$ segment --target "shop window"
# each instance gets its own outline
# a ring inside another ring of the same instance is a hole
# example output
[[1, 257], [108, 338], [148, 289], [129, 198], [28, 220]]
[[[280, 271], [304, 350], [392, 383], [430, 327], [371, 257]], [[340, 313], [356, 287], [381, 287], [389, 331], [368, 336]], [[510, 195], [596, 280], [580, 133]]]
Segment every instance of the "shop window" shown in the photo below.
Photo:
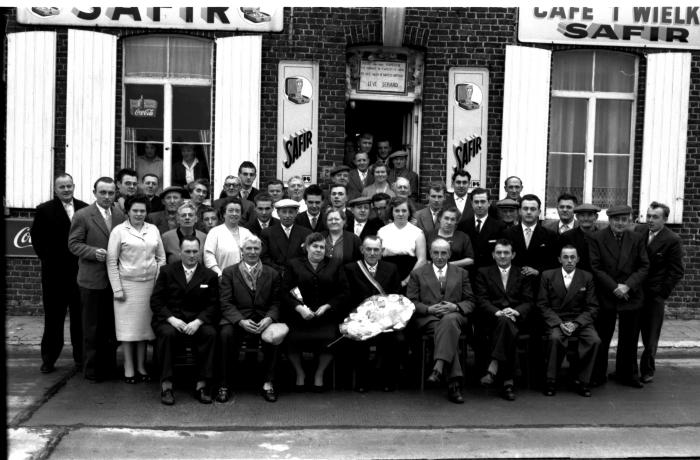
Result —
[[619, 52], [576, 50], [553, 53], [552, 78], [552, 97], [550, 105], [550, 128], [546, 193], [546, 203], [549, 217], [556, 217], [556, 197], [563, 192], [571, 192], [585, 202], [591, 202], [605, 209], [617, 204], [630, 202], [632, 155], [634, 132], [634, 121], [636, 108], [637, 60], [635, 56]]
[[191, 166], [196, 159], [199, 166], [194, 169], [195, 178], [211, 178], [212, 59], [213, 42], [203, 39], [178, 36], [153, 35], [126, 38], [124, 42], [124, 93], [123, 166], [135, 168], [140, 178], [146, 173], [155, 173], [160, 177], [162, 188], [171, 185], [184, 185], [185, 177], [183, 162]]

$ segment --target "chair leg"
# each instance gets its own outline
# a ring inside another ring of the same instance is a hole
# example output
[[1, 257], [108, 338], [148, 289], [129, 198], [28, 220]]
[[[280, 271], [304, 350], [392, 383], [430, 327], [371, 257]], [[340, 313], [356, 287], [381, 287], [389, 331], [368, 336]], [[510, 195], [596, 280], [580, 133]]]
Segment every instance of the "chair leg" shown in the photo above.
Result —
[[424, 392], [425, 369], [426, 351], [427, 345], [426, 340], [424, 337], [421, 341], [421, 361], [420, 366], [421, 370], [420, 377], [420, 390]]

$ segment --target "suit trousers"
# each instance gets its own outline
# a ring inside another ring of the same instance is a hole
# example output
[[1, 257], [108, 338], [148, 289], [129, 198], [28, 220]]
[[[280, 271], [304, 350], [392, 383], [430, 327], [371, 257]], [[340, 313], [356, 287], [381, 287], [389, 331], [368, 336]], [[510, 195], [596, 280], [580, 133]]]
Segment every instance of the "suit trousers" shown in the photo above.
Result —
[[83, 335], [83, 367], [85, 377], [89, 379], [103, 379], [110, 378], [116, 367], [116, 350], [118, 345], [116, 340], [114, 323], [113, 290], [109, 286], [104, 289], [96, 289], [80, 288], [83, 316], [82, 315]]
[[600, 309], [595, 324], [601, 343], [595, 362], [592, 378], [593, 382], [605, 382], [607, 375], [608, 355], [611, 340], [614, 334], [616, 321], [619, 316], [618, 333], [618, 341], [616, 357], [616, 379], [624, 381], [639, 378], [639, 369], [637, 363], [637, 343], [639, 338], [641, 309], [616, 312], [618, 311], [612, 309]]
[[462, 314], [457, 312], [453, 312], [439, 317], [431, 315], [427, 316], [428, 322], [420, 328], [420, 333], [434, 336], [434, 345], [433, 360], [444, 360], [450, 367], [449, 379], [460, 379], [464, 376], [461, 366], [459, 352], [459, 339], [462, 332], [466, 330], [468, 323], [467, 317]]
[[195, 347], [195, 357], [198, 375], [197, 380], [208, 382], [213, 379], [217, 332], [214, 326], [207, 324], [202, 324], [194, 335], [188, 336], [176, 329], [170, 323], [165, 322], [158, 325], [155, 330], [157, 355], [160, 368], [160, 382], [171, 381], [173, 376], [173, 364], [177, 346], [182, 343], [189, 337], [193, 340]]
[[368, 385], [370, 377], [373, 373], [371, 368], [369, 359], [370, 349], [372, 345], [376, 346], [376, 353], [379, 366], [379, 377], [382, 383], [390, 384], [395, 383], [399, 375], [402, 351], [405, 345], [405, 337], [403, 331], [397, 331], [389, 333], [383, 333], [371, 339], [364, 341], [351, 342], [349, 351], [354, 368], [356, 369], [358, 381]]
[[662, 297], [649, 294], [645, 296], [645, 301], [641, 313], [640, 324], [642, 340], [644, 348], [640, 361], [640, 374], [653, 376], [655, 372], [655, 358], [664, 318], [665, 301]]
[[516, 369], [517, 343], [520, 328], [518, 323], [505, 316], [494, 316], [489, 321], [491, 332], [491, 358], [499, 362], [499, 374], [503, 380], [508, 380], [513, 379]]
[[44, 313], [44, 329], [41, 344], [41, 355], [43, 363], [54, 364], [60, 355], [64, 345], [64, 324], [66, 315], [69, 311], [70, 319], [70, 331], [73, 359], [76, 364], [82, 364], [83, 357], [82, 309], [80, 299], [80, 292], [74, 277], [66, 279], [54, 271], [45, 270], [42, 266], [42, 298]]
[[[595, 360], [601, 341], [593, 326], [588, 324], [588, 326], [580, 327], [571, 335], [578, 338], [577, 380], [584, 384], [589, 384]], [[564, 334], [558, 326], [549, 330], [547, 338], [547, 354], [548, 358], [546, 376], [548, 380], [556, 380], [557, 374], [567, 350], [569, 337]]]
[[230, 387], [233, 382], [234, 373], [241, 345], [244, 340], [249, 344], [256, 344], [261, 343], [263, 355], [263, 382], [274, 382], [279, 346], [270, 344], [261, 340], [260, 335], [250, 334], [238, 325], [225, 324], [220, 327], [218, 340], [220, 361], [219, 365], [221, 374], [220, 379], [220, 385]]

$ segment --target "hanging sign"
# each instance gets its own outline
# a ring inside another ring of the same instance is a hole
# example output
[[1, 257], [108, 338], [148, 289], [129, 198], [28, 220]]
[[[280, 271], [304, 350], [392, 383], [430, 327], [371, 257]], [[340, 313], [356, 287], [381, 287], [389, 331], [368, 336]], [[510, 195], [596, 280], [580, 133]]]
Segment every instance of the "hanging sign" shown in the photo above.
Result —
[[6, 257], [37, 257], [32, 245], [30, 230], [32, 219], [12, 218], [5, 218], [5, 253]]

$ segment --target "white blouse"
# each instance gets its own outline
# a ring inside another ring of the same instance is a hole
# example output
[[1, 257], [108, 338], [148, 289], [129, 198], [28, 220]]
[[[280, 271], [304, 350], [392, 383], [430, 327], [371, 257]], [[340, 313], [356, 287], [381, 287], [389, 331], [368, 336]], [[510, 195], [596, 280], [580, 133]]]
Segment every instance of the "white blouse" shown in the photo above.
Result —
[[241, 258], [240, 243], [253, 235], [249, 230], [241, 226], [238, 226], [238, 242], [234, 237], [231, 231], [227, 228], [225, 224], [220, 224], [210, 230], [205, 241], [203, 258], [205, 267], [212, 269], [220, 277], [224, 268], [240, 262]]
[[411, 223], [407, 223], [401, 230], [394, 223], [390, 223], [379, 229], [377, 235], [382, 239], [383, 251], [383, 256], [409, 255], [415, 257], [416, 255], [416, 243], [419, 238], [424, 238], [423, 231]]

